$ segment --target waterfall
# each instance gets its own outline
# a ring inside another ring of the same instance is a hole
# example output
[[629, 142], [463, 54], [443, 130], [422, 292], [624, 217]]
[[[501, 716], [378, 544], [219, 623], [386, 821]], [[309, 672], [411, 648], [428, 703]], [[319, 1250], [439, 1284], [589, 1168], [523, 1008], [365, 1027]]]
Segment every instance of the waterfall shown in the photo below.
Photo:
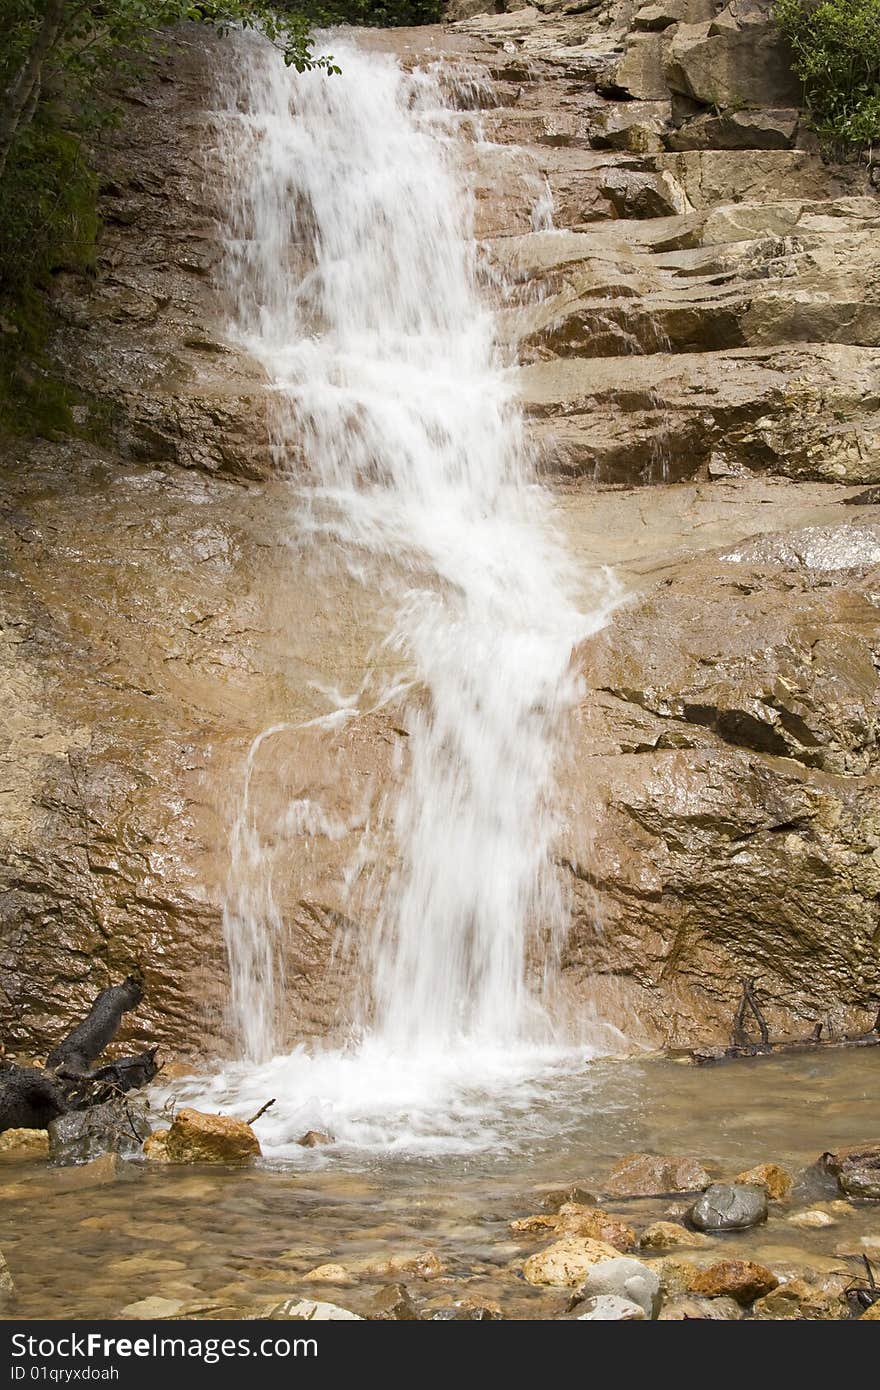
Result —
[[[264, 365], [279, 395], [273, 452], [298, 498], [297, 524], [369, 575], [393, 575], [395, 617], [387, 639], [413, 672], [406, 781], [392, 812], [399, 867], [385, 892], [369, 970], [371, 1004], [360, 1041], [346, 1059], [313, 1057], [313, 1082], [320, 1091], [333, 1067], [376, 1065], [387, 1092], [392, 1058], [410, 1074], [422, 1057], [453, 1071], [455, 1056], [510, 1056], [516, 1048], [546, 1045], [554, 1037], [540, 988], [565, 932], [565, 911], [549, 856], [554, 827], [554, 771], [566, 714], [578, 692], [571, 665], [572, 645], [606, 621], [612, 587], [599, 580], [588, 612], [578, 611], [567, 553], [555, 529], [550, 499], [536, 483], [512, 373], [497, 351], [492, 307], [480, 290], [473, 200], [461, 162], [459, 122], [443, 72], [404, 69], [395, 59], [334, 37], [330, 46], [343, 75], [292, 74], [266, 43], [243, 36], [223, 123], [226, 157], [235, 179], [230, 242], [235, 337]], [[240, 1030], [256, 1054], [270, 1052], [278, 909], [233, 885], [227, 932]], [[254, 870], [246, 823], [238, 819], [236, 862]], [[274, 1095], [285, 1065], [302, 1076], [303, 1054], [272, 1062]]]

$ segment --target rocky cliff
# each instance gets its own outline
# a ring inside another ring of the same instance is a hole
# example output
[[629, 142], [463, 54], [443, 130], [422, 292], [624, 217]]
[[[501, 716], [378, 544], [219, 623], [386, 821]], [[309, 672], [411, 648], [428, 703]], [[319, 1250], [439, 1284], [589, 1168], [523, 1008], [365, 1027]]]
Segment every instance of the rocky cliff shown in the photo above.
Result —
[[[880, 991], [880, 820], [877, 760], [880, 518], [870, 484], [880, 481], [880, 307], [877, 241], [880, 207], [864, 171], [824, 166], [801, 119], [784, 52], [760, 0], [555, 5], [484, 14], [467, 0], [448, 27], [366, 36], [411, 61], [444, 56], [464, 119], [463, 161], [477, 193], [488, 285], [504, 270], [501, 335], [520, 363], [521, 394], [585, 584], [598, 564], [614, 562], [630, 594], [610, 625], [577, 654], [585, 686], [561, 787], [559, 867], [574, 909], [563, 974], [572, 1002], [651, 1044], [723, 1037], [744, 975], [754, 976], [774, 1029], [867, 1024]], [[152, 79], [99, 150], [104, 228], [96, 280], [59, 279], [55, 355], [76, 397], [77, 437], [3, 442], [2, 678], [7, 736], [0, 801], [0, 1037], [40, 1053], [108, 979], [141, 962], [150, 987], [141, 1030], [185, 1052], [225, 1048], [222, 920], [232, 823], [248, 746], [263, 728], [280, 725], [255, 762], [253, 816], [264, 853], [247, 867], [257, 892], [270, 874], [286, 932], [289, 1037], [324, 1032], [350, 996], [358, 943], [370, 927], [388, 842], [375, 834], [376, 874], [351, 881], [356, 847], [406, 760], [406, 711], [365, 715], [334, 731], [300, 725], [326, 709], [316, 686], [357, 689], [383, 620], [366, 593], [292, 546], [290, 495], [272, 468], [270, 394], [258, 368], [227, 341], [223, 289], [224, 184], [212, 106], [217, 44], [186, 30], [153, 63]]]

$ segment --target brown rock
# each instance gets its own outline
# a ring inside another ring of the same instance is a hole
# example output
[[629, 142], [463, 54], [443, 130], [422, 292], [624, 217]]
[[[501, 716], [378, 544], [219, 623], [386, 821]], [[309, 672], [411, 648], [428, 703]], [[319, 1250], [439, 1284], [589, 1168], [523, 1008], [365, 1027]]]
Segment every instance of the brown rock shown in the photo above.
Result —
[[635, 1247], [636, 1235], [634, 1229], [624, 1222], [599, 1208], [569, 1202], [562, 1205], [556, 1215], [535, 1215], [511, 1222], [510, 1227], [514, 1233], [551, 1233], [559, 1235], [575, 1235], [595, 1238], [615, 1247], [620, 1252], [629, 1252]]
[[639, 1244], [642, 1249], [661, 1250], [680, 1248], [695, 1248], [708, 1244], [708, 1239], [704, 1234], [690, 1230], [679, 1223], [667, 1221], [658, 1221], [646, 1228], [639, 1237]]
[[164, 1140], [164, 1147], [169, 1161], [173, 1163], [218, 1163], [239, 1164], [249, 1162], [261, 1153], [259, 1142], [251, 1127], [243, 1121], [227, 1116], [207, 1114], [185, 1107], [177, 1112]]
[[405, 1285], [395, 1283], [382, 1288], [371, 1300], [366, 1315], [373, 1320], [418, 1320], [419, 1313]]
[[765, 1163], [738, 1174], [733, 1181], [738, 1184], [751, 1184], [763, 1186], [770, 1200], [783, 1200], [790, 1195], [793, 1183], [791, 1176], [786, 1170], [777, 1164]]
[[144, 1156], [152, 1161], [159, 1162], [170, 1162], [167, 1147], [167, 1141], [169, 1133], [168, 1129], [155, 1130], [144, 1142], [143, 1147]]
[[582, 1284], [588, 1271], [592, 1266], [605, 1260], [617, 1258], [620, 1252], [610, 1244], [596, 1239], [574, 1236], [567, 1236], [527, 1259], [523, 1266], [523, 1274], [527, 1282], [534, 1285], [548, 1285], [560, 1287], [575, 1287]]
[[13, 1279], [7, 1263], [2, 1251], [0, 1251], [0, 1299], [8, 1299], [14, 1294], [15, 1288]]
[[753, 1317], [760, 1319], [785, 1320], [815, 1320], [842, 1319], [848, 1317], [848, 1308], [839, 1290], [823, 1288], [796, 1278], [784, 1283], [754, 1302], [751, 1312]]
[[701, 1266], [690, 1260], [673, 1255], [663, 1257], [651, 1263], [660, 1278], [661, 1289], [665, 1297], [673, 1297], [691, 1293], [701, 1272]]
[[765, 1267], [749, 1260], [722, 1260], [699, 1272], [691, 1284], [691, 1291], [708, 1297], [729, 1296], [741, 1304], [748, 1304], [774, 1290], [779, 1282], [775, 1275]]
[[105, 1154], [79, 1166], [66, 1167], [57, 1174], [54, 1183], [55, 1190], [66, 1193], [86, 1190], [93, 1187], [108, 1185], [118, 1180], [122, 1161], [115, 1152]]
[[604, 1184], [605, 1191], [610, 1195], [623, 1197], [661, 1195], [680, 1192], [701, 1191], [712, 1182], [712, 1178], [699, 1159], [688, 1157], [664, 1157], [648, 1154], [632, 1154], [623, 1158], [614, 1166]]
[[310, 1130], [303, 1135], [297, 1142], [300, 1146], [310, 1148], [325, 1146], [334, 1142], [333, 1136], [326, 1132], [322, 1131]]
[[46, 1130], [23, 1129], [9, 1129], [0, 1134], [0, 1154], [10, 1153], [19, 1158], [47, 1158], [49, 1151], [49, 1137]]
[[880, 1198], [880, 1143], [872, 1142], [825, 1153], [821, 1160], [829, 1172], [836, 1176], [840, 1189], [848, 1196], [866, 1198]]
[[876, 1320], [880, 1321], [880, 1300], [877, 1300], [862, 1314], [860, 1320]]

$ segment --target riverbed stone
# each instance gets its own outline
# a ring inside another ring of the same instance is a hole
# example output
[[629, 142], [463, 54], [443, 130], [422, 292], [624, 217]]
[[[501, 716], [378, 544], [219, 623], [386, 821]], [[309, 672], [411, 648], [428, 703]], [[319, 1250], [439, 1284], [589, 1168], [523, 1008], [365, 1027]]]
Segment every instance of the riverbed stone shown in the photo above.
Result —
[[644, 1320], [647, 1315], [644, 1307], [638, 1302], [613, 1294], [601, 1294], [585, 1300], [584, 1311], [578, 1313], [577, 1320], [609, 1320], [613, 1321], [632, 1320]]
[[301, 1146], [307, 1148], [322, 1147], [334, 1143], [333, 1136], [326, 1131], [314, 1130], [309, 1130], [301, 1137], [296, 1142]]
[[655, 1196], [681, 1192], [700, 1191], [712, 1184], [712, 1177], [700, 1160], [692, 1157], [668, 1157], [638, 1152], [622, 1158], [613, 1167], [604, 1183], [604, 1189], [609, 1195], [622, 1197]]
[[534, 1285], [547, 1285], [559, 1287], [575, 1287], [581, 1285], [588, 1271], [596, 1264], [617, 1258], [619, 1253], [612, 1245], [597, 1239], [569, 1235], [528, 1258], [523, 1265], [523, 1275], [527, 1282]]
[[859, 1320], [876, 1320], [880, 1321], [880, 1300], [877, 1300], [862, 1314]]
[[690, 1210], [689, 1219], [700, 1231], [731, 1231], [744, 1230], [766, 1221], [768, 1213], [767, 1196], [765, 1189], [755, 1184], [712, 1184], [701, 1196]]
[[830, 1212], [817, 1208], [812, 1208], [793, 1213], [786, 1218], [787, 1223], [801, 1229], [822, 1229], [837, 1224], [836, 1219]]
[[370, 1320], [418, 1320], [420, 1315], [406, 1286], [398, 1283], [386, 1286], [378, 1291], [371, 1300], [368, 1308], [367, 1315]]
[[549, 1232], [559, 1235], [575, 1235], [596, 1238], [614, 1246], [618, 1251], [625, 1252], [632, 1250], [636, 1242], [636, 1231], [624, 1221], [597, 1207], [591, 1207], [572, 1202], [562, 1204], [556, 1214], [538, 1214], [510, 1222], [510, 1228], [515, 1234]]
[[61, 1116], [50, 1124], [48, 1132], [49, 1153], [55, 1164], [83, 1163], [109, 1153], [118, 1154], [122, 1157], [133, 1157], [141, 1152], [144, 1142], [150, 1135], [151, 1127], [142, 1107], [137, 1102], [119, 1098], [78, 1111], [73, 1111]]
[[677, 1222], [667, 1221], [658, 1221], [653, 1223], [642, 1232], [639, 1238], [639, 1248], [653, 1251], [680, 1248], [695, 1248], [708, 1244], [708, 1238], [702, 1233], [690, 1230]]
[[609, 1296], [639, 1304], [646, 1318], [655, 1318], [660, 1302], [660, 1280], [656, 1270], [636, 1259], [619, 1257], [593, 1266], [588, 1272], [579, 1292], [581, 1296], [588, 1299]]
[[151, 1295], [133, 1302], [120, 1309], [119, 1318], [132, 1319], [158, 1320], [175, 1317], [185, 1306], [185, 1300], [164, 1297], [160, 1295]]
[[721, 1260], [700, 1271], [691, 1284], [692, 1292], [709, 1297], [728, 1296], [743, 1304], [748, 1304], [774, 1290], [779, 1282], [775, 1274], [764, 1266], [750, 1260]]
[[821, 1160], [828, 1171], [834, 1175], [842, 1192], [851, 1197], [875, 1199], [880, 1199], [880, 1143], [873, 1142], [851, 1146], [825, 1153]]
[[776, 1288], [758, 1298], [751, 1309], [751, 1315], [757, 1319], [772, 1320], [818, 1320], [843, 1319], [848, 1316], [848, 1308], [839, 1287], [825, 1288], [798, 1277], [779, 1284]]
[[364, 1320], [361, 1315], [332, 1303], [308, 1299], [291, 1299], [273, 1303], [264, 1304], [257, 1312], [251, 1312], [245, 1316], [253, 1319], [311, 1321], [336, 1320]]
[[664, 1303], [658, 1315], [658, 1320], [736, 1320], [742, 1318], [743, 1311], [740, 1305], [732, 1298], [725, 1296], [710, 1298], [679, 1294]]
[[[175, 1164], [202, 1163], [242, 1164], [250, 1162], [261, 1153], [260, 1144], [252, 1128], [243, 1121], [232, 1117], [205, 1113], [189, 1108], [184, 1108], [176, 1112], [172, 1123], [162, 1143], [168, 1161]], [[158, 1157], [158, 1147], [149, 1156]]]
[[784, 1200], [790, 1195], [793, 1184], [792, 1176], [786, 1169], [775, 1163], [764, 1163], [736, 1175], [733, 1183], [762, 1186], [765, 1190], [770, 1201]]
[[33, 1129], [13, 1128], [0, 1133], [0, 1154], [10, 1154], [17, 1158], [47, 1158], [49, 1153], [49, 1135], [45, 1129]]

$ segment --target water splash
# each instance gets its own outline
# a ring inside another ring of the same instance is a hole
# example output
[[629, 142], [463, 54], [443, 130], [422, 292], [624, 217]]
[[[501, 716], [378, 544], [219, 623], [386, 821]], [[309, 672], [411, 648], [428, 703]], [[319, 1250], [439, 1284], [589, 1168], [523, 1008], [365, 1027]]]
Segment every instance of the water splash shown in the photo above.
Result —
[[[458, 113], [450, 104], [437, 71], [415, 71], [333, 38], [343, 76], [291, 75], [268, 44], [244, 38], [224, 121], [227, 158], [237, 177], [230, 242], [236, 337], [264, 364], [277, 390], [275, 458], [300, 488], [299, 524], [354, 561], [366, 578], [394, 575], [397, 612], [388, 642], [412, 671], [421, 695], [408, 712], [408, 776], [392, 816], [400, 866], [385, 895], [370, 962], [371, 999], [354, 1052], [275, 1059], [257, 1084], [277, 1096], [284, 1076], [300, 1100], [308, 1069], [332, 1110], [375, 1081], [413, 1111], [413, 1086], [443, 1093], [484, 1066], [493, 1077], [535, 1068], [535, 1048], [558, 1049], [541, 986], [552, 975], [567, 919], [548, 853], [555, 828], [553, 770], [567, 713], [578, 691], [570, 660], [574, 643], [605, 623], [614, 587], [599, 576], [588, 613], [577, 610], [567, 554], [555, 530], [548, 497], [536, 486], [512, 380], [496, 352], [494, 315], [479, 295], [472, 197], [459, 164]], [[245, 800], [236, 833], [227, 935], [233, 978], [233, 1004], [247, 1055], [260, 1060], [271, 1054], [279, 988], [277, 906], [252, 890], [256, 855]], [[252, 1068], [226, 1076], [227, 1097], [253, 1090]], [[510, 1072], [511, 1048], [524, 1051]]]

